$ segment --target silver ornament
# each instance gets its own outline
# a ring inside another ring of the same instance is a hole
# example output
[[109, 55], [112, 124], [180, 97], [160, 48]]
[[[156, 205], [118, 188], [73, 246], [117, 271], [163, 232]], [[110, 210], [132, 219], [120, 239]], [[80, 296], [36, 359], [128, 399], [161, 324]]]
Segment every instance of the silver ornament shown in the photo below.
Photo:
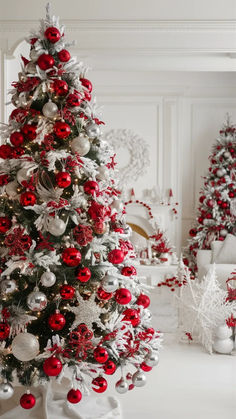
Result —
[[22, 94], [22, 96], [20, 93], [19, 98], [19, 106], [24, 108], [28, 106], [32, 101], [28, 101], [28, 100], [25, 95], [26, 94]]
[[103, 290], [106, 292], [110, 293], [115, 291], [119, 287], [119, 283], [117, 278], [111, 275], [106, 275], [103, 279], [101, 285]]
[[97, 172], [96, 178], [99, 180], [105, 180], [109, 178], [109, 169], [105, 166], [100, 166], [97, 170], [98, 174]]
[[149, 367], [153, 367], [157, 365], [159, 362], [159, 358], [158, 353], [154, 352], [152, 352], [146, 356], [145, 359], [145, 364], [149, 366]]
[[100, 134], [100, 130], [99, 126], [95, 123], [91, 122], [92, 123], [87, 124], [85, 128], [86, 134], [87, 134], [89, 138], [93, 139], [97, 138]]
[[121, 378], [116, 384], [115, 386], [116, 390], [119, 394], [123, 394], [127, 392], [129, 388], [129, 387], [128, 383], [123, 379], [125, 378]]
[[16, 281], [14, 280], [8, 279], [1, 281], [1, 291], [6, 294], [9, 294], [15, 291], [16, 289]]
[[226, 229], [222, 229], [221, 231], [220, 229], [220, 236], [224, 237], [227, 236], [228, 232]]
[[57, 217], [53, 218], [49, 217], [52, 219], [49, 219], [47, 226], [47, 229], [49, 233], [57, 237], [61, 236], [65, 231], [66, 229], [66, 225], [64, 221]]
[[33, 359], [38, 355], [39, 351], [39, 343], [37, 338], [32, 334], [25, 332], [27, 333], [20, 333], [13, 339], [12, 344], [12, 352], [15, 357], [16, 358], [21, 361], [29, 361]]
[[19, 98], [18, 94], [14, 94], [11, 99], [12, 104], [17, 107], [18, 105], [19, 107], [19, 102], [20, 104], [19, 99]]
[[133, 386], [139, 387], [143, 387], [146, 383], [146, 376], [139, 370], [135, 372], [132, 377], [132, 383], [135, 385]]
[[30, 310], [35, 311], [42, 311], [47, 305], [47, 299], [45, 294], [36, 289], [28, 295], [27, 300], [27, 304]]
[[90, 142], [88, 138], [84, 136], [80, 136], [74, 138], [71, 143], [71, 148], [74, 153], [78, 153], [80, 156], [84, 156], [89, 152], [90, 148]]
[[120, 199], [116, 199], [112, 202], [111, 207], [111, 208], [117, 211], [118, 212], [123, 210], [123, 205], [122, 201], [118, 200]]
[[37, 61], [38, 57], [39, 57], [39, 53], [33, 48], [33, 50], [32, 48], [29, 55], [31, 60], [33, 61]]
[[54, 118], [58, 113], [58, 108], [57, 106], [54, 102], [50, 101], [43, 106], [42, 111], [43, 115], [48, 118]]
[[231, 156], [230, 152], [226, 151], [225, 153], [224, 151], [224, 157], [226, 158], [230, 158]]
[[28, 73], [35, 74], [37, 72], [36, 68], [36, 64], [34, 62], [30, 61], [26, 66], [25, 68]]
[[49, 271], [47, 271], [43, 273], [40, 279], [41, 280], [41, 284], [45, 287], [50, 287], [54, 285], [56, 281], [56, 277], [54, 273]]
[[13, 389], [12, 385], [7, 382], [4, 382], [0, 384], [0, 400], [6, 400], [12, 397], [13, 393], [14, 393], [14, 389]]
[[15, 179], [14, 181], [10, 182], [7, 184], [5, 189], [8, 196], [12, 199], [16, 199], [18, 197], [18, 193], [17, 190], [18, 186], [19, 186], [17, 181]]
[[217, 177], [222, 177], [223, 175], [224, 174], [222, 169], [218, 169], [216, 172]]

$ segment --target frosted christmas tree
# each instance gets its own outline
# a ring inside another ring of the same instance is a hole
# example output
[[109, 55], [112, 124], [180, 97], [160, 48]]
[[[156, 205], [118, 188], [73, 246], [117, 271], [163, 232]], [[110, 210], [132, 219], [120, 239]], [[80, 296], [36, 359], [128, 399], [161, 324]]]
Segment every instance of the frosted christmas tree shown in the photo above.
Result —
[[[46, 19], [41, 22], [40, 31], [32, 33], [28, 40], [30, 47], [30, 59], [24, 58], [19, 80], [13, 83], [12, 102], [16, 107], [11, 113], [8, 125], [2, 128], [0, 183], [1, 282], [0, 333], [0, 399], [7, 399], [13, 394], [15, 382], [20, 382], [26, 389], [20, 400], [21, 407], [29, 409], [35, 405], [35, 398], [28, 387], [42, 383], [66, 373], [71, 378], [71, 389], [67, 395], [68, 402], [78, 403], [87, 387], [102, 394], [107, 388], [107, 376], [120, 371], [116, 387], [118, 393], [124, 393], [135, 386], [140, 387], [145, 384], [146, 379], [143, 371], [148, 371], [158, 363], [158, 351], [160, 344], [160, 334], [150, 326], [149, 298], [137, 277], [133, 247], [129, 240], [130, 230], [125, 221], [123, 205], [119, 198], [114, 171], [114, 159], [109, 147], [101, 138], [101, 124], [92, 95], [92, 84], [86, 77], [85, 67], [70, 55], [64, 36], [64, 28], [47, 8]], [[130, 383], [125, 378], [128, 372]]]
[[204, 179], [204, 186], [201, 191], [199, 200], [200, 204], [198, 211], [198, 216], [196, 224], [189, 232], [191, 237], [186, 254], [185, 262], [194, 274], [197, 270], [196, 257], [198, 249], [210, 249], [211, 243], [214, 240], [224, 241], [228, 233], [236, 234], [235, 202], [236, 198], [236, 130], [235, 126], [231, 124], [229, 118], [220, 132], [220, 135], [216, 142], [213, 146], [212, 153], [209, 158], [211, 164], [208, 173]]

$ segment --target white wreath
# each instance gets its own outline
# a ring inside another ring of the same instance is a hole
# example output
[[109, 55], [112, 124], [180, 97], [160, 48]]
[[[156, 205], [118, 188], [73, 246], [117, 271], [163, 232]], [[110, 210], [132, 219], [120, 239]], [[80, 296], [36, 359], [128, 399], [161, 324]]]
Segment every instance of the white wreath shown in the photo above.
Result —
[[149, 152], [149, 145], [140, 137], [138, 135], [127, 129], [118, 129], [116, 130], [111, 130], [104, 134], [104, 138], [114, 150], [115, 152], [121, 147], [126, 149], [130, 157], [128, 165], [118, 170], [119, 174], [119, 185], [120, 189], [124, 189], [128, 183], [135, 181], [144, 174], [145, 174], [150, 163]]

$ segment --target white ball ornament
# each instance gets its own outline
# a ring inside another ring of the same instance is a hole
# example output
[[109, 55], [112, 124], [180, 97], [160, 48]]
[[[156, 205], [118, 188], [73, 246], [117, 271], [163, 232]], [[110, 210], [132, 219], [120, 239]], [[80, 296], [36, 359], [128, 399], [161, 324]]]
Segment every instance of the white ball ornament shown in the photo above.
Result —
[[110, 293], [116, 291], [119, 286], [119, 282], [117, 278], [111, 275], [107, 275], [103, 278], [101, 286], [103, 290], [106, 292]]
[[58, 237], [62, 235], [65, 231], [66, 230], [66, 226], [65, 222], [58, 217], [53, 218], [49, 219], [47, 226], [47, 228], [48, 232], [54, 236]]
[[116, 384], [115, 386], [116, 390], [119, 394], [124, 394], [128, 391], [129, 387], [128, 383], [123, 379], [125, 378], [121, 378]]
[[54, 102], [50, 101], [43, 106], [42, 112], [44, 116], [50, 119], [50, 118], [54, 118], [58, 113], [58, 108], [56, 104]]
[[45, 294], [41, 292], [37, 289], [36, 289], [28, 295], [27, 300], [27, 304], [30, 310], [35, 311], [42, 311], [47, 305], [47, 299]]
[[221, 231], [220, 229], [220, 236], [225, 237], [227, 236], [228, 232], [226, 229], [222, 229]]
[[117, 199], [116, 199], [112, 202], [111, 207], [111, 208], [117, 211], [118, 212], [123, 210], [123, 204], [121, 200]]
[[38, 355], [39, 351], [39, 344], [38, 340], [33, 334], [27, 333], [20, 333], [13, 339], [12, 344], [12, 352], [15, 357], [19, 360], [24, 362], [29, 361], [33, 359]]
[[143, 387], [146, 383], [146, 376], [139, 370], [135, 372], [132, 377], [132, 383], [133, 383], [135, 387]]
[[226, 151], [225, 153], [224, 151], [224, 157], [226, 158], [230, 158], [231, 156], [230, 152]]
[[105, 180], [109, 178], [109, 169], [105, 166], [100, 166], [97, 170], [98, 174], [97, 172], [96, 178], [99, 180]]
[[1, 291], [6, 294], [9, 294], [15, 291], [16, 289], [16, 282], [15, 280], [7, 279], [2, 281], [0, 287], [1, 285]]
[[216, 339], [213, 344], [213, 347], [214, 351], [223, 354], [230, 354], [234, 348], [234, 343], [232, 339], [230, 338], [226, 338], [228, 339]]
[[0, 384], [0, 400], [6, 400], [12, 397], [14, 390], [11, 384], [6, 381]]
[[89, 138], [93, 139], [97, 138], [100, 134], [100, 130], [99, 126], [95, 123], [91, 122], [92, 123], [87, 124], [85, 128], [86, 134], [87, 134]]
[[223, 340], [231, 337], [232, 336], [232, 332], [231, 328], [230, 328], [225, 324], [218, 326], [215, 331], [215, 334], [218, 339], [223, 339]]
[[54, 273], [49, 271], [47, 271], [43, 273], [40, 279], [41, 280], [41, 284], [45, 287], [50, 287], [54, 285], [56, 281], [56, 277]]
[[225, 174], [224, 173], [222, 169], [218, 169], [216, 172], [217, 177], [221, 177]]
[[74, 138], [71, 143], [71, 148], [74, 153], [78, 153], [80, 156], [84, 156], [89, 153], [90, 147], [90, 142], [88, 138], [84, 136], [80, 136]]
[[159, 358], [158, 353], [154, 352], [149, 353], [145, 359], [145, 364], [149, 366], [149, 367], [153, 367], [157, 365], [159, 362]]

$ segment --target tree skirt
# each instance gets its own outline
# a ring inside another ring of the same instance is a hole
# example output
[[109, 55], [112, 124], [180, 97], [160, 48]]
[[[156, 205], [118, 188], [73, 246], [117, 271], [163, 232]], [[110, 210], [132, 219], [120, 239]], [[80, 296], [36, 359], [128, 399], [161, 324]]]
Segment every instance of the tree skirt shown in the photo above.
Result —
[[41, 386], [30, 389], [36, 398], [36, 404], [34, 408], [30, 410], [25, 410], [19, 405], [19, 401], [22, 394], [25, 393], [25, 388], [21, 387], [16, 387], [12, 398], [8, 400], [0, 402], [0, 415], [1, 419], [14, 419], [18, 418], [23, 419], [91, 419], [122, 419], [120, 404], [116, 398], [111, 396], [97, 395], [84, 396], [80, 403], [74, 405], [68, 402], [67, 403], [66, 395], [68, 390], [65, 382], [60, 385], [53, 383], [53, 392], [50, 385], [44, 387]]

